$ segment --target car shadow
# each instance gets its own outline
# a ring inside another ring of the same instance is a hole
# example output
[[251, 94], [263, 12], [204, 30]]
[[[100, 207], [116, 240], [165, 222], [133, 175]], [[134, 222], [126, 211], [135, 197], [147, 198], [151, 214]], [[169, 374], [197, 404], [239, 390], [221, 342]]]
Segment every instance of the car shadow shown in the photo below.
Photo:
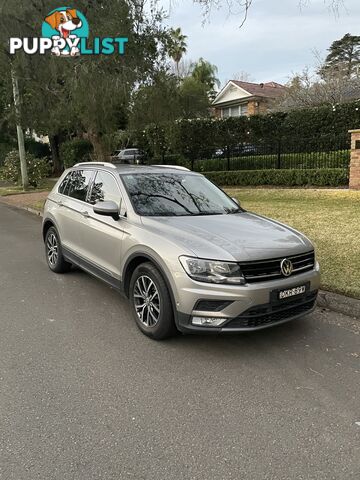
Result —
[[291, 349], [294, 345], [304, 344], [304, 340], [314, 332], [314, 321], [316, 317], [316, 311], [306, 316], [285, 323], [260, 330], [251, 332], [212, 334], [204, 334], [200, 333], [194, 334], [179, 334], [171, 338], [160, 341], [155, 341], [143, 335], [134, 325], [127, 299], [115, 289], [77, 267], [73, 267], [69, 275], [78, 279], [83, 284], [95, 284], [99, 292], [99, 297], [118, 306], [123, 310], [128, 311], [128, 315], [124, 315], [119, 321], [126, 323], [139, 338], [140, 344], [144, 342], [153, 349], [178, 350], [180, 346], [182, 352], [195, 350], [204, 352], [211, 352], [211, 356], [218, 355], [224, 356], [256, 351], [265, 351], [271, 349]]

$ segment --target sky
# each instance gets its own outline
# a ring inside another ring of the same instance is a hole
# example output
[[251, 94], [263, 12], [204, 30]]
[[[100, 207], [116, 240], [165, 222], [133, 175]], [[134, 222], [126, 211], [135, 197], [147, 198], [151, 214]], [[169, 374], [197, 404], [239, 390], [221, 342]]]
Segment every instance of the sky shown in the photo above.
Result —
[[[208, 23], [202, 24], [203, 20], [202, 11], [199, 5], [194, 5], [192, 0], [161, 0], [161, 5], [170, 12], [166, 23], [174, 27], [180, 26], [183, 32], [187, 36], [188, 50], [186, 58], [193, 60], [203, 57], [218, 67], [218, 77], [222, 83], [232, 78], [236, 72], [247, 71], [255, 82], [275, 81], [283, 84], [295, 73], [300, 72], [307, 66], [313, 69], [318, 62], [313, 52], [318, 52], [323, 59], [326, 55], [326, 51], [333, 41], [348, 33], [360, 36], [360, 0], [343, 0], [345, 5], [336, 16], [324, 6], [324, 0], [304, 0], [308, 5], [300, 9], [298, 0], [253, 0], [247, 21], [240, 29], [242, 15], [229, 15], [227, 9], [213, 10]], [[221, 0], [225, 6], [227, 0]]]

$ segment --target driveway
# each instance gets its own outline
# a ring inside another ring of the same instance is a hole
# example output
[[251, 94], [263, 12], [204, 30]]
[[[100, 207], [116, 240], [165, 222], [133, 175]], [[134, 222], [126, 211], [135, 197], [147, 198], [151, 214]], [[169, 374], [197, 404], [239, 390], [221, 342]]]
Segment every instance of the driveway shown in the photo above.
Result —
[[232, 336], [179, 336], [169, 341], [155, 342], [145, 337], [138, 331], [129, 314], [127, 303], [117, 292], [81, 271], [60, 275], [52, 274], [45, 265], [39, 218], [0, 203], [0, 478], [6, 480], [67, 480], [118, 479], [175, 480], [191, 479], [284, 480], [359, 480], [360, 473], [360, 323], [341, 315], [318, 310], [307, 318], [261, 332]]

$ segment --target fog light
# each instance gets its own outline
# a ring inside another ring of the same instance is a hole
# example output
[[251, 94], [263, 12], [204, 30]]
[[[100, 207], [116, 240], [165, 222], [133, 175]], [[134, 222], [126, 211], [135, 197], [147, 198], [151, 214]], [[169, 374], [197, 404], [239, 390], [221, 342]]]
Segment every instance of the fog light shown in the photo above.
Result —
[[192, 324], [194, 325], [201, 326], [216, 327], [222, 325], [225, 321], [229, 320], [226, 318], [206, 317], [192, 317]]

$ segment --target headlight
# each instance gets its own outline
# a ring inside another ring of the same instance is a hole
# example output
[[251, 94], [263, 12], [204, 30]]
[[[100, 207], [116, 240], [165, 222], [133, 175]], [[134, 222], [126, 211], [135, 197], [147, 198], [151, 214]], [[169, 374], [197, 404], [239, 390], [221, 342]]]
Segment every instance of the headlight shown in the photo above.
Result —
[[179, 259], [185, 271], [192, 279], [203, 282], [222, 284], [244, 284], [245, 280], [237, 263], [233, 262], [227, 262], [195, 258], [191, 257], [181, 256]]

